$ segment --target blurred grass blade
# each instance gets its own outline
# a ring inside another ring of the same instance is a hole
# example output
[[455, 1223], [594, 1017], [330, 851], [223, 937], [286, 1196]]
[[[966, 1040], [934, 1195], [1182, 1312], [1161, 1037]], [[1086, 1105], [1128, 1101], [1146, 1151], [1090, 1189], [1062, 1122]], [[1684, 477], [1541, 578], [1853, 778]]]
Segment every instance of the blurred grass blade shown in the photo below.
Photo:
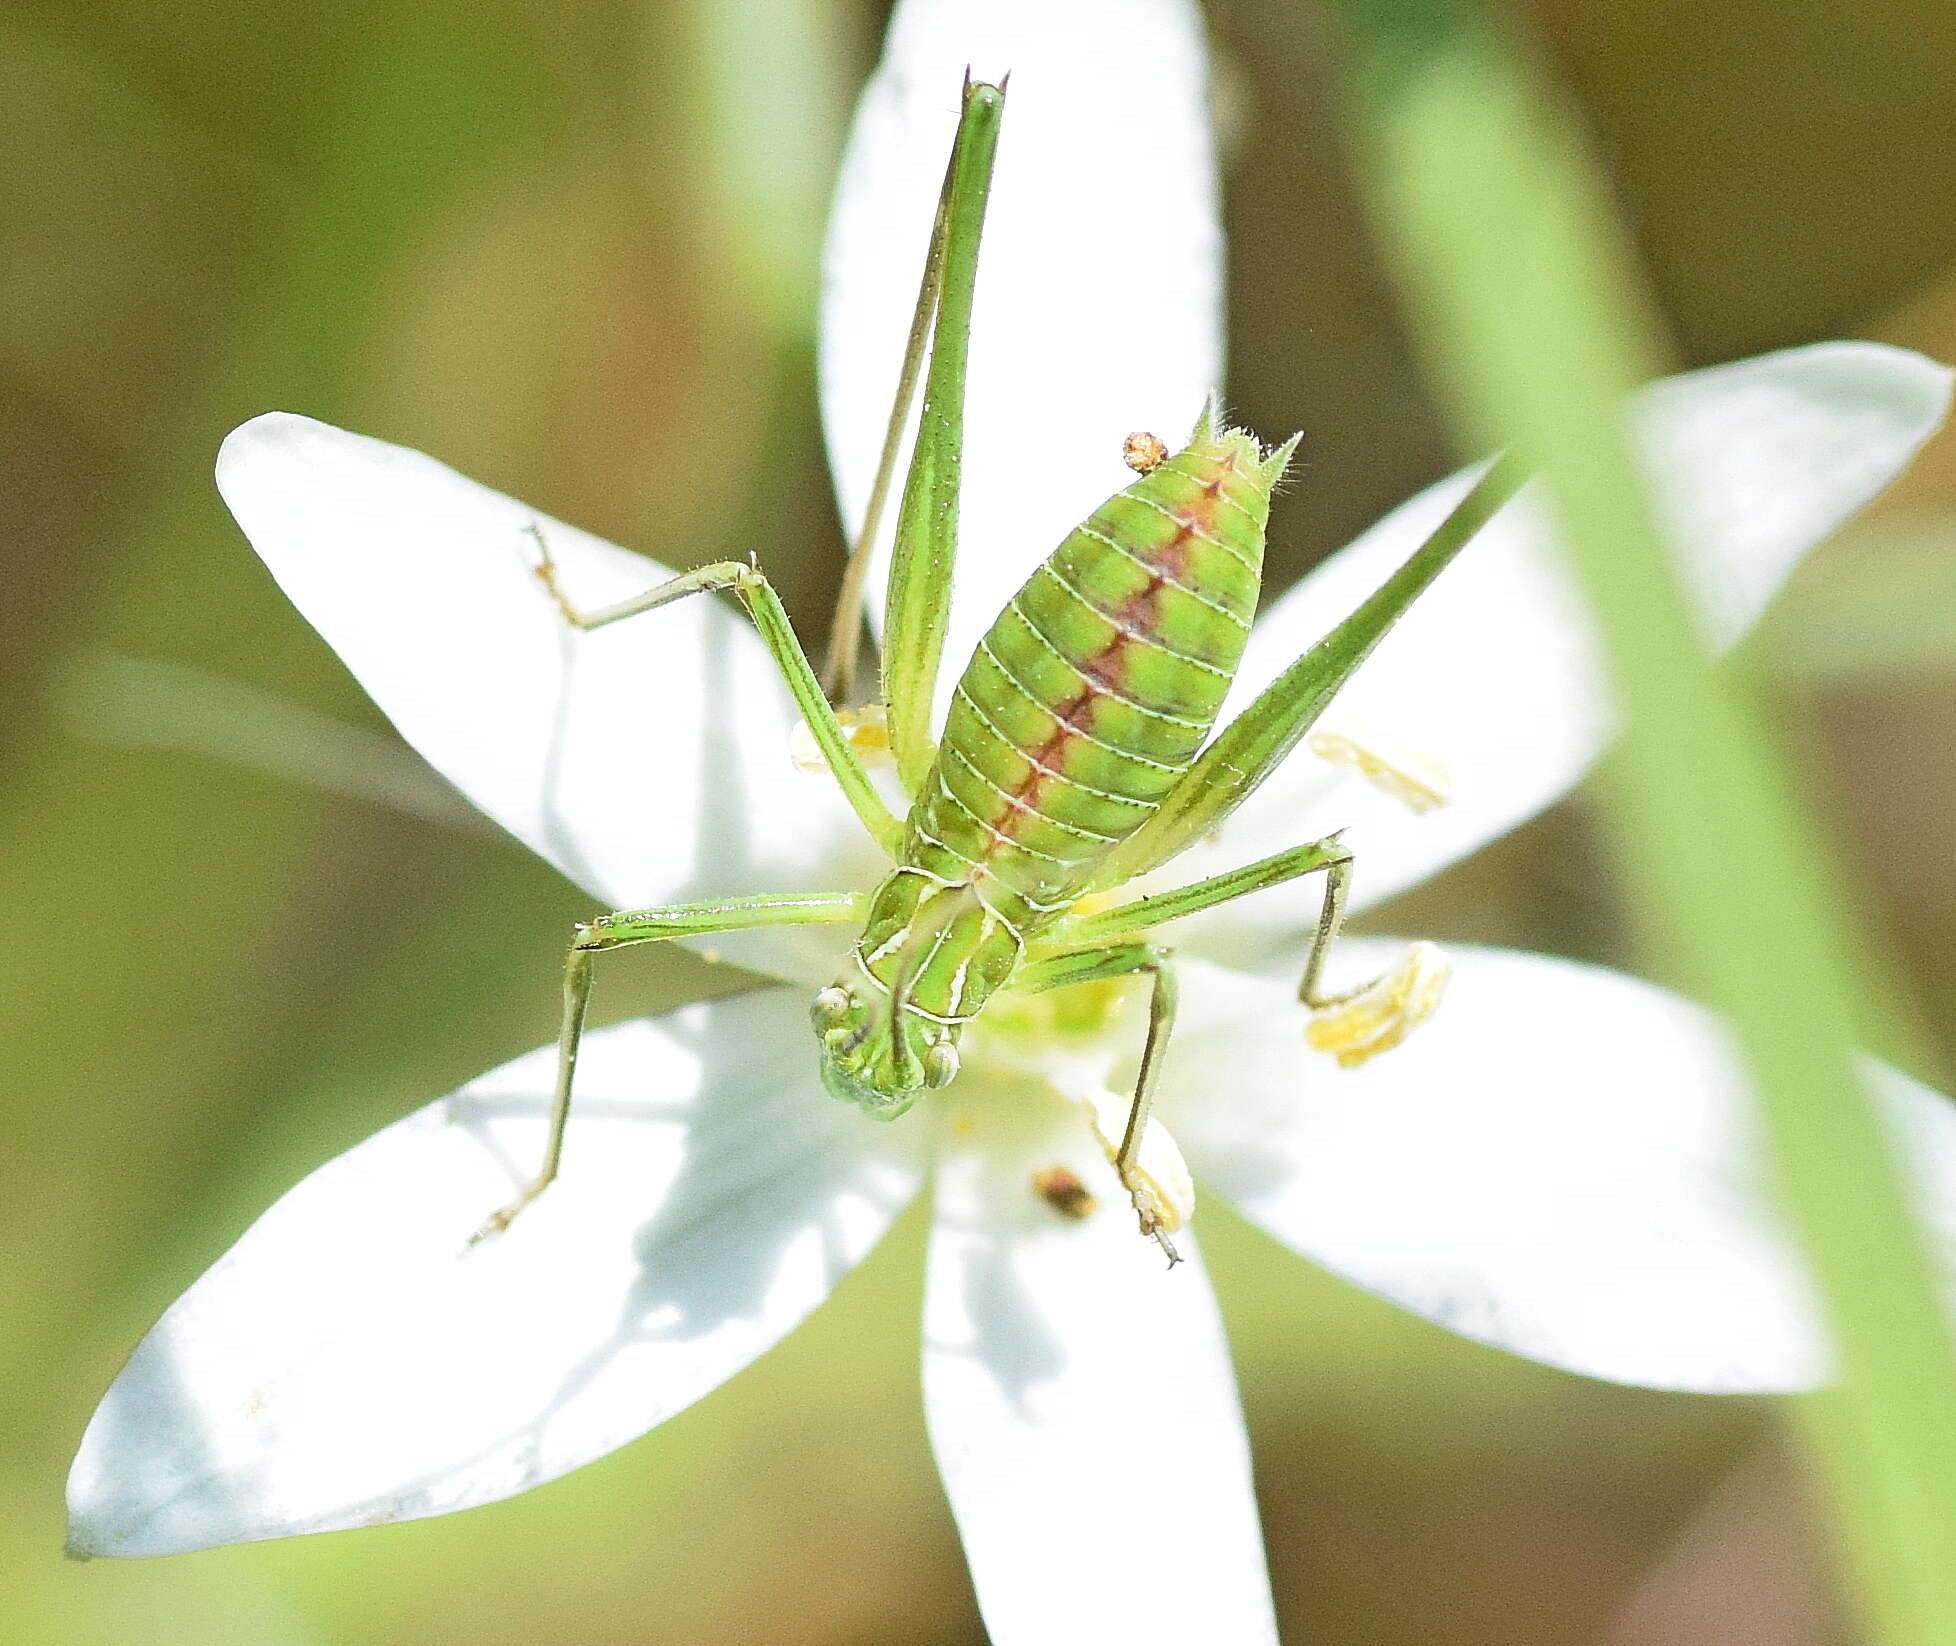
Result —
[[1949, 673], [1956, 668], [1956, 514], [1922, 514], [1857, 526], [1842, 534], [1839, 549], [1803, 571], [1765, 623], [1759, 642], [1766, 663], [1776, 677], [1799, 685], [1868, 684], [1915, 672]]
[[93, 650], [77, 654], [56, 682], [52, 700], [58, 715], [76, 735], [104, 744], [187, 753], [305, 787], [367, 801], [424, 821], [497, 839], [502, 833], [395, 735], [345, 723], [253, 685], [183, 664]]
[[[690, 125], [700, 216], [719, 238], [724, 272], [738, 284], [724, 305], [741, 322], [812, 348], [821, 239], [849, 101], [837, 18], [807, 0], [693, 0], [688, 37], [696, 49], [681, 61], [690, 80], [678, 117]], [[667, 139], [672, 110], [649, 111], [645, 165], [669, 169], [674, 161]], [[643, 15], [647, 49], [659, 59], [671, 55], [675, 25], [671, 11], [654, 6]]]
[[1647, 318], [1595, 172], [1512, 51], [1464, 0], [1339, 0], [1368, 187], [1462, 434], [1477, 447], [1509, 445], [1542, 476], [1574, 565], [1604, 626], [1607, 656], [1629, 720], [1616, 797], [1634, 894], [1703, 996], [1728, 1015], [1757, 1087], [1771, 1166], [1815, 1275], [1843, 1374], [1840, 1387], [1808, 1403], [1809, 1428], [1833, 1496], [1833, 1516], [1868, 1615], [1869, 1637], [1892, 1646], [1948, 1646], [1956, 1635], [1956, 1389], [1939, 1292], [1886, 1136], [1854, 1076], [1852, 1048], [1870, 1012], [1848, 953], [1831, 857], [1793, 803], [1785, 774], [1754, 709], [1729, 678], [1713, 675], [1616, 409], [1620, 397], [1649, 373]]
[[[93, 747], [56, 738], [26, 778], [0, 860], [0, 907], [14, 913], [0, 986], [19, 1024], [58, 1021], [78, 1026], [60, 1037], [11, 1032], [13, 1089], [42, 1097], [8, 1117], [12, 1161], [36, 1194], [10, 1201], [0, 1241], [0, 1287], [10, 1299], [9, 1331], [0, 1338], [0, 1365], [20, 1404], [70, 1401], [68, 1336], [135, 1328], [138, 1302], [171, 1267], [165, 1222], [189, 1244], [204, 1239], [276, 1091], [304, 1094], [321, 1018], [368, 970], [389, 926], [375, 922], [325, 943], [284, 945], [289, 965], [242, 968], [239, 960], [315, 888], [345, 834], [344, 816], [295, 787], [244, 794], [221, 775], [193, 784], [121, 777]], [[89, 633], [116, 652], [171, 649], [221, 664], [227, 676], [297, 694], [348, 688], [324, 648], [289, 653], [264, 625], [270, 586], [216, 503], [209, 460], [221, 429], [269, 403], [345, 420], [365, 393], [360, 377], [393, 290], [443, 211], [481, 177], [518, 123], [532, 58], [471, 48], [437, 20], [403, 21], [302, 105], [316, 163], [296, 180], [272, 265], [251, 297], [258, 319], [211, 376], [208, 402], [182, 413], [177, 449], [124, 529], [130, 545], [111, 600], [88, 617]], [[81, 905], [142, 909], [120, 933], [114, 962], [50, 967], [39, 937]], [[426, 905], [444, 884], [412, 875], [390, 888], [389, 921], [410, 936], [443, 923]], [[81, 1207], [57, 1241], [41, 1239], [43, 1195]], [[134, 1132], [128, 1093], [139, 1091], [146, 1129]], [[70, 1314], [76, 1296], [96, 1300], [89, 1316]], [[276, 635], [300, 632], [289, 613]]]

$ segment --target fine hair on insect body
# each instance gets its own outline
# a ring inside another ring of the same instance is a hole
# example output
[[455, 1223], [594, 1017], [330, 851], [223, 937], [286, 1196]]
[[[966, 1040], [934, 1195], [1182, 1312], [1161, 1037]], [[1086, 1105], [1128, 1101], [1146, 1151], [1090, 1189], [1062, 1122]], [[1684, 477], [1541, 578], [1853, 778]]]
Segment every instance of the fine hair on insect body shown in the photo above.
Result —
[[[1270, 501], [1298, 439], [1270, 448], [1225, 423], [1212, 396], [1178, 451], [1151, 433], [1129, 433], [1118, 451], [1136, 477], [1071, 531], [999, 613], [959, 675], [940, 734], [931, 713], [951, 594], [971, 304], [1004, 90], [968, 81], [875, 487], [845, 575], [826, 670], [818, 677], [765, 574], [747, 561], [710, 564], [606, 609], [580, 610], [540, 538], [539, 579], [570, 625], [591, 630], [705, 591], [731, 590], [755, 624], [825, 765], [891, 866], [875, 890], [770, 894], [607, 914], [576, 928], [567, 963], [558, 1075], [542, 1169], [476, 1235], [499, 1232], [557, 1173], [596, 954], [628, 945], [777, 925], [854, 924], [860, 933], [839, 976], [811, 1003], [816, 1055], [825, 1089], [877, 1120], [892, 1120], [959, 1075], [961, 1035], [1002, 990], [1021, 997], [1136, 976], [1149, 982], [1147, 1037], [1112, 1161], [1146, 1233], [1176, 1258], [1169, 1236], [1188, 1209], [1140, 1161], [1154, 1086], [1173, 1028], [1177, 995], [1170, 953], [1153, 935], [1162, 924], [1321, 871], [1323, 891], [1297, 994], [1315, 1013], [1310, 1040], [1348, 1066], [1396, 1044], [1436, 1003], [1446, 974], [1431, 945], [1414, 945], [1403, 965], [1362, 989], [1326, 994], [1320, 976], [1343, 916], [1352, 856], [1334, 834], [1170, 891], [1119, 900], [1119, 892], [1214, 831], [1292, 751], [1381, 636], [1520, 483], [1510, 464], [1497, 463], [1387, 582], [1217, 731], [1257, 606]], [[853, 709], [853, 666], [863, 626], [861, 590], [920, 377], [923, 405], [895, 526], [881, 658], [881, 703]], [[899, 820], [870, 779], [857, 745], [884, 733], [909, 809]]]

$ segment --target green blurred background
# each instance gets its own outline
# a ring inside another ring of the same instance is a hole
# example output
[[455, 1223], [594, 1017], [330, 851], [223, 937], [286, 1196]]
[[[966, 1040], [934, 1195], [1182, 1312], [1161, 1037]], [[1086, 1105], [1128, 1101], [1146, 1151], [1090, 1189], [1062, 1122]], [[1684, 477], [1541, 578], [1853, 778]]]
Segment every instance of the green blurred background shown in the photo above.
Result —
[[[919, 1234], [914, 1218], [785, 1346], [651, 1438], [528, 1498], [445, 1520], [135, 1564], [60, 1560], [61, 1478], [86, 1416], [134, 1339], [283, 1186], [378, 1125], [554, 1032], [557, 949], [589, 901], [443, 797], [273, 589], [214, 496], [209, 461], [223, 431], [260, 409], [298, 409], [422, 447], [495, 486], [679, 565], [757, 548], [814, 634], [840, 553], [813, 413], [812, 295], [830, 169], [883, 9], [846, 0], [312, 0], [14, 0], [0, 19], [0, 679], [0, 986], [6, 1130], [0, 1141], [0, 1637], [38, 1643], [966, 1642], [983, 1639], [923, 1437], [915, 1379]], [[1615, 1390], [1468, 1346], [1310, 1272], [1210, 1204], [1202, 1230], [1238, 1349], [1286, 1637], [1314, 1642], [1782, 1646], [1847, 1640], [1767, 1407]], [[1531, 20], [1608, 165], [1685, 364], [1831, 335], [1878, 336], [1956, 359], [1956, 25], [1945, 0], [1540, 0]], [[1231, 248], [1232, 408], [1268, 435], [1306, 428], [1310, 463], [1273, 530], [1274, 580], [1287, 579], [1450, 463], [1353, 200], [1318, 10], [1277, 0], [1213, 4]], [[1808, 569], [1741, 664], [1766, 674], [1867, 899], [1868, 927], [1936, 1081], [1956, 1058], [1956, 443], [1946, 442]], [[1591, 798], [1583, 793], [1370, 924], [1644, 966], [1620, 922]], [[677, 955], [636, 956], [606, 978], [599, 1010], [614, 1017], [735, 983]], [[742, 455], [674, 494], [675, 455], [712, 445]]]

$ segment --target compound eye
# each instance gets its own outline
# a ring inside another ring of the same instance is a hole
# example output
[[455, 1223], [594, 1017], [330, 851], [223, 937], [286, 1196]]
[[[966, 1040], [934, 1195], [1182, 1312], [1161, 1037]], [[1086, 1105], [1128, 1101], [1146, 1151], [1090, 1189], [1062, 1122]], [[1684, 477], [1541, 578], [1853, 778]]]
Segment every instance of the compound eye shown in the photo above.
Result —
[[960, 1060], [957, 1048], [948, 1041], [939, 1041], [929, 1046], [924, 1059], [925, 1081], [930, 1089], [940, 1089], [950, 1084], [960, 1070]]
[[819, 992], [812, 1003], [811, 1015], [818, 1029], [835, 1024], [849, 1011], [852, 1002], [849, 993], [840, 986], [830, 986]]

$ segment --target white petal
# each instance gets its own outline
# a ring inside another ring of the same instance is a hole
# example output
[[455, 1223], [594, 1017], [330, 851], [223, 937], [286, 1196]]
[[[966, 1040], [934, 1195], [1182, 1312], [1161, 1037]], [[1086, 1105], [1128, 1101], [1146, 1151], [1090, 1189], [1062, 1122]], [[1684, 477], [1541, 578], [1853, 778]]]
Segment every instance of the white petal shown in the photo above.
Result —
[[[1339, 782], [1328, 796], [1323, 764], [1300, 751], [1223, 829], [1223, 857], [1236, 864], [1342, 827], [1355, 853], [1354, 902], [1363, 907], [1416, 882], [1543, 809], [1580, 779], [1614, 728], [1591, 622], [1528, 498], [1487, 527], [1381, 645], [1326, 716], [1372, 724], [1438, 762], [1452, 778], [1451, 803], [1422, 816], [1359, 780]], [[1801, 557], [1889, 483], [1945, 415], [1951, 374], [1916, 354], [1867, 343], [1829, 343], [1694, 372], [1651, 385], [1636, 403], [1648, 464], [1715, 641], [1728, 645], [1744, 631]], [[1232, 707], [1239, 705], [1364, 598], [1435, 526], [1472, 481], [1463, 473], [1419, 495], [1324, 565], [1258, 620]], [[1209, 951], [1225, 959], [1301, 929], [1312, 912], [1309, 897], [1249, 898], [1208, 920]]]
[[699, 1398], [790, 1331], [867, 1251], [916, 1188], [909, 1133], [874, 1127], [817, 1086], [802, 1002], [791, 990], [771, 989], [593, 1033], [586, 1038], [562, 1177], [505, 1232], [465, 1250], [466, 1239], [539, 1160], [555, 1049], [531, 1053], [396, 1124], [318, 1171], [283, 1198], [162, 1318], [121, 1373], [89, 1427], [69, 1485], [74, 1547], [86, 1554], [142, 1555], [439, 1514], [516, 1494], [607, 1453]]
[[[942, 672], [948, 690], [982, 633], [1030, 571], [1094, 507], [1133, 478], [1121, 462], [1123, 437], [1145, 428], [1178, 445], [1220, 376], [1220, 241], [1206, 103], [1206, 65], [1199, 21], [1185, 0], [908, 0], [896, 9], [880, 67], [864, 92], [843, 165], [826, 254], [822, 341], [822, 410], [844, 518], [853, 533], [861, 521], [881, 446], [968, 64], [978, 78], [1011, 77], [979, 268], [967, 393], [958, 590]], [[870, 581], [880, 607], [885, 558]]]
[[[928, 1267], [924, 1357], [925, 1407], [932, 1443], [961, 1534], [990, 1638], [1002, 1646], [1083, 1641], [1276, 1641], [1246, 1446], [1232, 1369], [1211, 1290], [1188, 1230], [1175, 1236], [1186, 1261], [1170, 1272], [1156, 1246], [1138, 1234], [1134, 1214], [1090, 1137], [1086, 1117], [1068, 1105], [1054, 1128], [1000, 1141], [991, 1106], [966, 1093], [963, 1125], [981, 1132], [985, 1146], [953, 1147], [940, 1168]], [[1055, 1164], [1070, 1167], [1100, 1200], [1085, 1221], [1067, 1220], [1031, 1191], [1032, 1172]]]
[[[480, 486], [425, 456], [286, 413], [247, 422], [226, 440], [217, 468], [220, 491], [276, 580], [412, 745], [481, 809], [613, 908], [751, 892], [857, 890], [873, 878], [874, 852], [829, 778], [796, 772], [787, 745], [797, 715], [752, 626], [716, 598], [700, 597], [585, 635], [568, 627], [533, 574], [538, 549], [527, 528], [542, 529], [572, 600], [589, 609], [638, 593], [671, 575], [663, 568]], [[826, 982], [828, 959], [797, 959], [807, 946], [748, 933], [710, 942], [745, 965]]]
[[[1803, 1267], [1762, 1189], [1749, 1099], [1725, 1035], [1704, 1010], [1644, 982], [1571, 962], [1493, 950], [1459, 949], [1448, 1000], [1407, 1043], [1357, 1070], [1342, 1071], [1302, 1050], [1303, 1016], [1284, 985], [1193, 963], [1184, 968], [1183, 1014], [1165, 1074], [1165, 1110], [1200, 1179], [1293, 1249], [1369, 1290], [1458, 1333], [1559, 1367], [1630, 1384], [1724, 1392], [1793, 1390], [1821, 1381], [1828, 1363]], [[1956, 1252], [1956, 1117], [1945, 1100], [1886, 1070], [1878, 1083], [1945, 1251]], [[1394, 945], [1364, 942], [1339, 951], [1338, 982], [1390, 962]]]

